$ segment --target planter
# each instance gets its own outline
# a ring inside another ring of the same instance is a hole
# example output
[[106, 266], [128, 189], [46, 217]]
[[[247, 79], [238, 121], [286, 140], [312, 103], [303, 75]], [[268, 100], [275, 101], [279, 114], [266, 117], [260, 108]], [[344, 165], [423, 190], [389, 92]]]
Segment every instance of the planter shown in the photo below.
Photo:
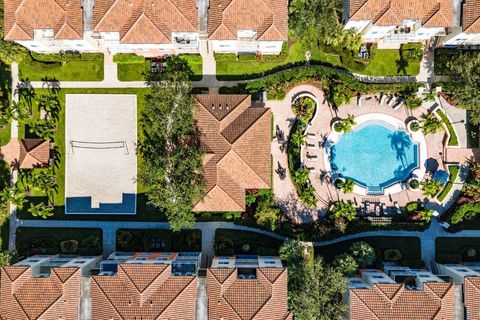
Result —
[[408, 179], [407, 184], [407, 188], [412, 191], [416, 191], [420, 189], [420, 182], [417, 178], [411, 177], [413, 178]]
[[338, 121], [333, 122], [332, 126], [332, 130], [337, 133], [342, 133], [341, 126], [341, 120], [336, 120]]
[[421, 128], [420, 127], [420, 122], [414, 118], [407, 123], [407, 130], [410, 134], [418, 132]]

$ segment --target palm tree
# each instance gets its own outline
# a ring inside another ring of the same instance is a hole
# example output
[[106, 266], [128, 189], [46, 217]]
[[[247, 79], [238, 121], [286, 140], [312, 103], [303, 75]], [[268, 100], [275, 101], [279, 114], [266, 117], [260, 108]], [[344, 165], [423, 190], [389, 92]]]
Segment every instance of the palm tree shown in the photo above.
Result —
[[349, 114], [348, 113], [347, 118], [341, 120], [340, 125], [341, 123], [341, 131], [345, 133], [350, 132], [352, 129], [356, 124], [355, 120], [353, 115]]
[[422, 220], [428, 223], [429, 221], [430, 223], [431, 218], [434, 213], [434, 211], [430, 209], [425, 209], [423, 210], [418, 212], [418, 213]]
[[10, 203], [17, 207], [17, 208], [22, 209], [24, 205], [27, 201], [26, 196], [27, 196], [26, 192], [18, 187], [19, 186], [13, 185], [15, 186], [7, 187], [1, 191], [0, 196], [1, 201], [2, 205], [6, 207]]
[[29, 131], [34, 134], [38, 136], [47, 140], [53, 139], [56, 129], [56, 122], [52, 117], [48, 116], [44, 119], [37, 119], [30, 121], [29, 126]]
[[302, 203], [306, 205], [311, 208], [315, 207], [317, 204], [317, 200], [315, 196], [315, 189], [311, 186], [306, 187], [303, 191], [299, 193], [299, 197]]
[[424, 195], [431, 197], [433, 197], [438, 194], [438, 193], [441, 189], [443, 185], [442, 184], [440, 181], [431, 179], [427, 179], [429, 180], [422, 181], [421, 184]]
[[428, 101], [433, 102], [437, 96], [436, 92], [432, 91], [427, 91], [429, 92], [424, 93], [423, 99], [424, 101]]
[[33, 188], [37, 190], [42, 191], [46, 194], [49, 200], [53, 199], [52, 194], [57, 188], [56, 178], [55, 174], [52, 169], [38, 169], [34, 170], [33, 174], [32, 174], [30, 182]]
[[427, 114], [423, 114], [422, 116], [422, 120], [420, 121], [422, 125], [422, 131], [425, 135], [430, 134], [434, 134], [439, 131], [442, 127], [442, 121], [436, 117], [433, 113], [429, 113]]
[[302, 185], [306, 184], [309, 180], [309, 172], [308, 170], [304, 168], [301, 168], [293, 172], [292, 177], [292, 179], [296, 184], [301, 185]]
[[344, 180], [346, 181], [341, 181], [340, 188], [343, 193], [348, 194], [353, 192], [354, 184], [353, 180], [349, 179]]
[[296, 131], [296, 132], [292, 134], [291, 139], [293, 144], [297, 146], [300, 146], [305, 144], [306, 143], [306, 139], [304, 135], [300, 131]]
[[359, 49], [362, 43], [361, 36], [362, 35], [354, 30], [345, 30], [347, 31], [343, 31], [343, 44], [345, 48], [346, 49], [350, 51], [357, 52], [358, 52]]
[[129, 232], [124, 230], [120, 230], [118, 233], [117, 240], [117, 244], [119, 247], [120, 248], [124, 250], [127, 249], [130, 245], [133, 239], [133, 235]]
[[53, 211], [54, 207], [49, 205], [47, 206], [42, 202], [35, 205], [32, 204], [29, 208], [28, 211], [32, 216], [37, 217], [41, 217], [42, 219], [46, 219], [54, 215]]
[[356, 210], [354, 205], [352, 201], [348, 200], [347, 202], [343, 201], [338, 201], [334, 203], [330, 209], [330, 212], [337, 218], [345, 218], [349, 221], [355, 220], [356, 216]]

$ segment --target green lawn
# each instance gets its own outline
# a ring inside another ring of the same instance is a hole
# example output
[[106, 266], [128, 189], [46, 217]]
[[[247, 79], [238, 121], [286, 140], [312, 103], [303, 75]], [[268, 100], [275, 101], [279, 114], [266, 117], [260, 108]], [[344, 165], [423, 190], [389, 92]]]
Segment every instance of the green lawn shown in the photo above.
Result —
[[420, 62], [409, 62], [411, 63], [401, 61], [400, 52], [399, 50], [387, 49], [383, 49], [381, 50], [376, 50], [374, 55], [371, 59], [369, 63], [364, 70], [360, 71], [359, 73], [367, 75], [379, 76], [396, 75], [417, 75], [420, 70]]
[[438, 114], [442, 121], [446, 126], [448, 130], [450, 137], [450, 138], [448, 142], [448, 146], [459, 146], [458, 138], [456, 133], [449, 119], [446, 115], [442, 110], [436, 110], [437, 115]]
[[83, 255], [97, 255], [102, 254], [102, 233], [101, 229], [71, 228], [62, 228], [58, 229], [54, 228], [27, 228], [21, 227], [17, 229], [16, 236], [16, 248], [19, 256], [30, 256], [36, 254], [40, 254], [44, 253], [49, 254], [55, 254], [60, 253], [60, 242], [68, 240], [74, 240], [78, 241], [78, 249], [76, 253]]
[[[147, 60], [142, 63], [118, 63], [117, 77], [121, 81], [140, 81], [144, 80], [144, 73], [148, 70], [150, 66], [150, 62]], [[191, 80], [199, 80], [202, 78], [203, 66], [202, 57], [198, 54], [185, 54], [179, 56], [187, 61], [192, 70], [194, 74]]]
[[[443, 263], [456, 263], [466, 261], [480, 261], [480, 237], [464, 238], [459, 237], [453, 238], [446, 238], [440, 237], [436, 239], [436, 258], [438, 262]], [[473, 256], [469, 256], [469, 251], [474, 251], [475, 254]]]
[[[272, 57], [262, 57], [260, 61], [253, 56], [244, 58], [240, 57], [239, 61], [236, 60], [234, 55], [226, 55], [220, 56], [217, 60], [217, 77], [221, 80], [235, 79], [242, 75], [246, 78], [251, 78], [255, 75], [260, 76], [265, 73], [270, 73], [290, 63], [297, 63], [305, 61], [305, 51], [301, 46], [300, 42], [296, 41], [289, 46], [286, 56]], [[366, 67], [358, 63], [354, 63], [351, 71], [367, 75], [416, 75], [419, 73], [420, 65], [417, 61], [409, 63], [401, 62], [400, 50], [376, 50], [374, 55], [371, 59]], [[328, 53], [318, 50], [311, 52], [311, 60], [313, 65], [316, 62], [327, 63], [334, 66], [342, 66], [347, 68], [349, 67], [343, 64], [340, 55], [333, 53]]]
[[449, 173], [449, 179], [443, 189], [439, 194], [437, 197], [438, 202], [439, 201], [443, 201], [453, 187], [453, 184], [457, 177], [459, 172], [459, 167], [457, 166], [452, 165], [448, 167]]
[[22, 78], [32, 81], [41, 81], [44, 77], [53, 78], [62, 81], [101, 81], [104, 77], [104, 69], [103, 60], [76, 60], [68, 61], [63, 64], [53, 63], [46, 63], [30, 60], [32, 59], [26, 59], [19, 63], [19, 68]]
[[[217, 75], [219, 79], [225, 79], [229, 76], [233, 76], [255, 74], [259, 74], [271, 71], [284, 65], [291, 63], [295, 63], [305, 61], [305, 51], [303, 50], [299, 41], [292, 44], [288, 49], [288, 53], [284, 59], [280, 57], [265, 57], [263, 61], [251, 60], [236, 61], [232, 55], [228, 55], [227, 61], [221, 58], [217, 59], [216, 66]], [[317, 51], [312, 53], [311, 61], [312, 60], [329, 63], [333, 65], [341, 65], [339, 56], [334, 54], [327, 54]]]
[[[185, 230], [178, 232], [174, 232], [170, 230], [154, 229], [146, 229], [142, 230], [136, 229], [122, 229], [117, 231], [117, 241], [116, 246], [117, 250], [142, 252], [143, 251], [171, 251], [175, 252], [190, 251], [201, 251], [201, 239], [202, 235], [200, 230]], [[152, 248], [151, 243], [152, 238], [156, 238], [155, 242], [159, 247]], [[124, 236], [126, 232], [128, 236]]]
[[226, 229], [217, 229], [215, 233], [215, 243], [221, 242], [225, 244], [220, 250], [217, 250], [216, 254], [221, 255], [246, 254], [273, 255], [278, 255], [278, 251], [283, 242], [274, 238], [254, 232], [236, 230]]
[[[151, 89], [147, 88], [142, 88], [122, 89], [118, 88], [106, 89], [76, 89], [70, 88], [68, 89], [60, 89], [59, 98], [62, 109], [59, 113], [58, 129], [54, 137], [54, 143], [59, 160], [55, 165], [58, 189], [54, 196], [55, 206], [55, 212], [54, 216], [48, 219], [67, 219], [91, 220], [91, 215], [65, 215], [65, 140], [65, 94], [137, 94], [137, 116], [139, 120], [145, 104], [145, 94]], [[142, 185], [137, 183], [137, 214], [134, 220], [149, 221], [164, 221], [165, 217], [154, 210], [147, 207]], [[96, 215], [96, 220], [131, 220], [132, 216], [119, 215], [115, 216], [107, 215]], [[36, 219], [27, 212], [28, 206], [18, 212], [19, 217], [23, 219]], [[28, 198], [32, 203], [36, 203], [46, 201], [45, 196], [38, 196]], [[22, 125], [19, 136], [22, 138], [27, 134], [24, 127]], [[141, 127], [139, 125], [137, 134], [140, 140], [142, 134]], [[41, 94], [45, 89], [36, 89], [36, 94]], [[34, 111], [34, 117], [38, 115], [38, 111]], [[138, 166], [142, 160], [138, 157]]]
[[[7, 106], [10, 104], [11, 96], [11, 73], [10, 66], [0, 62], [0, 106]], [[0, 128], [0, 147], [8, 143], [10, 139], [10, 133], [11, 127], [9, 123], [4, 126]]]
[[416, 237], [368, 237], [345, 241], [331, 245], [325, 246], [315, 247], [315, 256], [322, 255], [327, 262], [331, 262], [336, 256], [345, 252], [350, 252], [350, 248], [353, 243], [360, 241], [364, 241], [371, 245], [375, 250], [377, 258], [375, 264], [376, 268], [381, 268], [383, 264], [382, 261], [385, 250], [390, 249], [396, 249], [400, 251], [402, 255], [402, 260], [405, 265], [413, 265], [418, 264], [421, 257], [420, 239]]

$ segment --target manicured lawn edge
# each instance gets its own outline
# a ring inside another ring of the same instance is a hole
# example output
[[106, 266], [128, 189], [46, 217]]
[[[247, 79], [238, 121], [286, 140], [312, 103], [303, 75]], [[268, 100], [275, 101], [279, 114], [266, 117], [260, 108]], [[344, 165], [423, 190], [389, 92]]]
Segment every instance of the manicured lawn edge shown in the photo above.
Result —
[[449, 119], [446, 115], [442, 110], [437, 109], [436, 112], [442, 120], [443, 122], [446, 126], [448, 130], [450, 137], [448, 144], [448, 146], [459, 146], [459, 143], [457, 135]]
[[438, 201], [442, 202], [449, 193], [452, 188], [455, 181], [458, 175], [459, 171], [460, 170], [458, 166], [452, 165], [448, 166], [449, 174], [449, 179], [440, 193], [438, 194], [437, 199]]

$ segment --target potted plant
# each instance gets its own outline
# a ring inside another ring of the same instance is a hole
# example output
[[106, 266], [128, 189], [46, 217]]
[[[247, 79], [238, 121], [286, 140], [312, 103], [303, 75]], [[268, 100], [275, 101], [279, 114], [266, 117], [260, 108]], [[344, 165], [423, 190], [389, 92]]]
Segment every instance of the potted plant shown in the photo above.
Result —
[[418, 132], [420, 129], [420, 124], [418, 120], [414, 119], [408, 122], [407, 129], [410, 133]]
[[417, 178], [413, 177], [408, 180], [407, 185], [408, 189], [412, 190], [413, 191], [419, 190], [420, 184], [419, 180]]

